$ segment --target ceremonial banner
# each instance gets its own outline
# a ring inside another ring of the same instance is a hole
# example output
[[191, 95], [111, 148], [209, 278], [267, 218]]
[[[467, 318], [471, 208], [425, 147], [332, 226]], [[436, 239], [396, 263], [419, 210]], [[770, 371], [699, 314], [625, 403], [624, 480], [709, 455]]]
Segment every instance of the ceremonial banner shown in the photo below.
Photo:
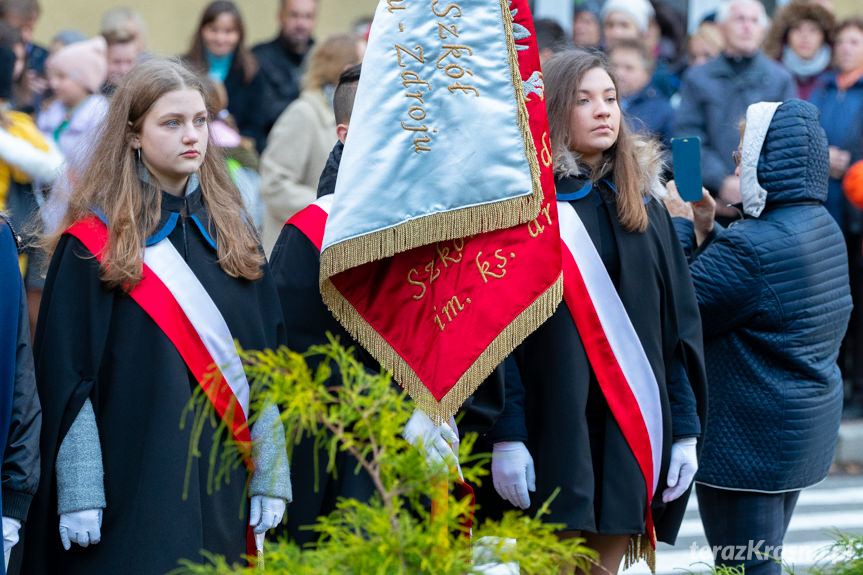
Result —
[[326, 224], [321, 254], [321, 287], [324, 300], [343, 325], [382, 364], [436, 422], [447, 421], [474, 390], [515, 347], [553, 313], [562, 297], [560, 244], [541, 70], [527, 0], [380, 0], [371, 31], [333, 200]]

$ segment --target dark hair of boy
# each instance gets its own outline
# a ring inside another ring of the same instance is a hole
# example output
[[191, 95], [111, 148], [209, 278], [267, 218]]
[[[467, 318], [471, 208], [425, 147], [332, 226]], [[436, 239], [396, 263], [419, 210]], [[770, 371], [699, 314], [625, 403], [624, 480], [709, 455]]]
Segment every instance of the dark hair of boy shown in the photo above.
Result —
[[541, 51], [545, 49], [551, 50], [552, 53], [557, 53], [567, 47], [567, 35], [565, 31], [562, 27], [556, 20], [548, 18], [541, 18], [534, 21], [534, 26], [538, 49]]
[[346, 69], [340, 76], [334, 95], [333, 106], [335, 119], [337, 124], [348, 124], [350, 121], [353, 105], [361, 72], [361, 64], [357, 64]]

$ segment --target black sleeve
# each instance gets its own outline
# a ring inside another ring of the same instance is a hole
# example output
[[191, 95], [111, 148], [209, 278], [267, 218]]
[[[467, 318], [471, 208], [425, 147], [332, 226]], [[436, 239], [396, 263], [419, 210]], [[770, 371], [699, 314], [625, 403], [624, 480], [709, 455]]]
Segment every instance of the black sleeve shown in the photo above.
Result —
[[461, 414], [458, 424], [460, 434], [474, 432], [482, 435], [488, 432], [499, 418], [504, 408], [506, 379], [505, 362], [498, 365], [495, 369], [480, 385], [477, 389], [465, 402], [459, 410]]
[[528, 438], [525, 411], [525, 389], [516, 360], [519, 349], [504, 360], [505, 376], [505, 393], [503, 409], [498, 419], [487, 435], [489, 442], [494, 443], [505, 441], [518, 441], [527, 442]]
[[667, 265], [665, 282], [670, 288], [667, 293], [666, 307], [670, 310], [664, 331], [666, 355], [666, 383], [672, 422], [672, 435], [676, 439], [701, 435], [706, 397], [706, 372], [704, 364], [701, 317], [688, 263], [676, 231], [680, 218], [671, 219], [663, 206], [660, 217], [654, 219], [658, 225], [664, 225], [668, 231], [663, 236]]
[[241, 135], [249, 138], [255, 141], [256, 149], [260, 154], [266, 145], [267, 129], [267, 120], [264, 111], [269, 100], [270, 91], [260, 71], [258, 71], [249, 83], [236, 88], [236, 90], [243, 94], [236, 106], [232, 106], [229, 98], [229, 109], [235, 120]]
[[40, 475], [40, 460], [39, 447], [41, 423], [41, 408], [36, 387], [35, 371], [30, 340], [29, 320], [25, 293], [22, 284], [18, 328], [18, 342], [16, 358], [15, 384], [13, 394], [11, 418], [2, 466], [2, 515], [26, 521], [30, 503], [38, 487]]

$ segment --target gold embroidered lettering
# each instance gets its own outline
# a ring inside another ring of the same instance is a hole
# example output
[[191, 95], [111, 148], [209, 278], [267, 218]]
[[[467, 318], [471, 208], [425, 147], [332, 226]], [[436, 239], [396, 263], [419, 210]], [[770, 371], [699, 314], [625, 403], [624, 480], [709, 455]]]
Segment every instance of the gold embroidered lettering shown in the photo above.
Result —
[[414, 300], [421, 300], [424, 296], [426, 292], [426, 288], [424, 283], [420, 281], [416, 281], [412, 279], [412, 275], [418, 273], [413, 267], [408, 274], [407, 280], [409, 284], [420, 287], [422, 289], [419, 293], [412, 296]]
[[404, 10], [407, 8], [403, 5], [401, 5], [404, 0], [387, 0], [388, 10], [391, 15], [396, 10]]
[[450, 56], [454, 58], [461, 58], [463, 51], [467, 51], [468, 57], [473, 55], [472, 49], [470, 47], [463, 45], [443, 45], [440, 47], [446, 51], [436, 60], [436, 67], [441, 70], [445, 67], [441, 65], [441, 61]]
[[456, 90], [461, 90], [466, 93], [472, 90], [477, 98], [479, 97], [479, 93], [478, 89], [472, 86], [466, 85], [461, 85], [458, 81], [454, 84], [447, 87], [450, 93], [455, 93]]
[[439, 37], [442, 39], [447, 39], [447, 36], [444, 35], [444, 31], [448, 32], [454, 37], [459, 37], [458, 29], [455, 23], [449, 26], [443, 23], [439, 23]]
[[403, 86], [408, 89], [408, 85], [415, 84], [425, 85], [430, 92], [432, 89], [429, 82], [422, 80], [417, 73], [410, 71], [404, 71], [400, 74], [403, 80]]
[[454, 8], [458, 12], [452, 17], [459, 18], [462, 14], [461, 9], [458, 5], [454, 4], [450, 4], [445, 8], [443, 12], [438, 12], [436, 8], [436, 4], [438, 3], [438, 0], [433, 0], [431, 4], [433, 13], [439, 18], [446, 17]]
[[395, 47], [398, 61], [398, 65], [401, 67], [406, 67], [407, 65], [402, 62], [402, 53], [409, 55], [420, 63], [425, 64], [422, 46], [418, 45], [414, 47], [415, 53], [408, 49], [396, 43]]

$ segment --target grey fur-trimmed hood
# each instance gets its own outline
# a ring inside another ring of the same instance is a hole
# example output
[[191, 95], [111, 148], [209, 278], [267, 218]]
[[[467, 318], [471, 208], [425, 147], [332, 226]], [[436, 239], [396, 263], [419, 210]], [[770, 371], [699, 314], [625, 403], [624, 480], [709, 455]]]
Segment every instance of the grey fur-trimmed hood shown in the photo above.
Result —
[[[635, 149], [642, 177], [642, 194], [646, 197], [651, 197], [661, 200], [667, 196], [667, 192], [661, 179], [661, 175], [665, 167], [661, 145], [653, 139], [638, 134], [630, 133], [629, 136]], [[569, 149], [557, 149], [554, 158], [554, 174], [556, 178], [567, 177], [577, 177], [598, 180], [613, 171], [613, 162], [606, 158], [605, 162], [597, 173], [587, 173], [586, 166], [580, 162], [581, 155]]]

